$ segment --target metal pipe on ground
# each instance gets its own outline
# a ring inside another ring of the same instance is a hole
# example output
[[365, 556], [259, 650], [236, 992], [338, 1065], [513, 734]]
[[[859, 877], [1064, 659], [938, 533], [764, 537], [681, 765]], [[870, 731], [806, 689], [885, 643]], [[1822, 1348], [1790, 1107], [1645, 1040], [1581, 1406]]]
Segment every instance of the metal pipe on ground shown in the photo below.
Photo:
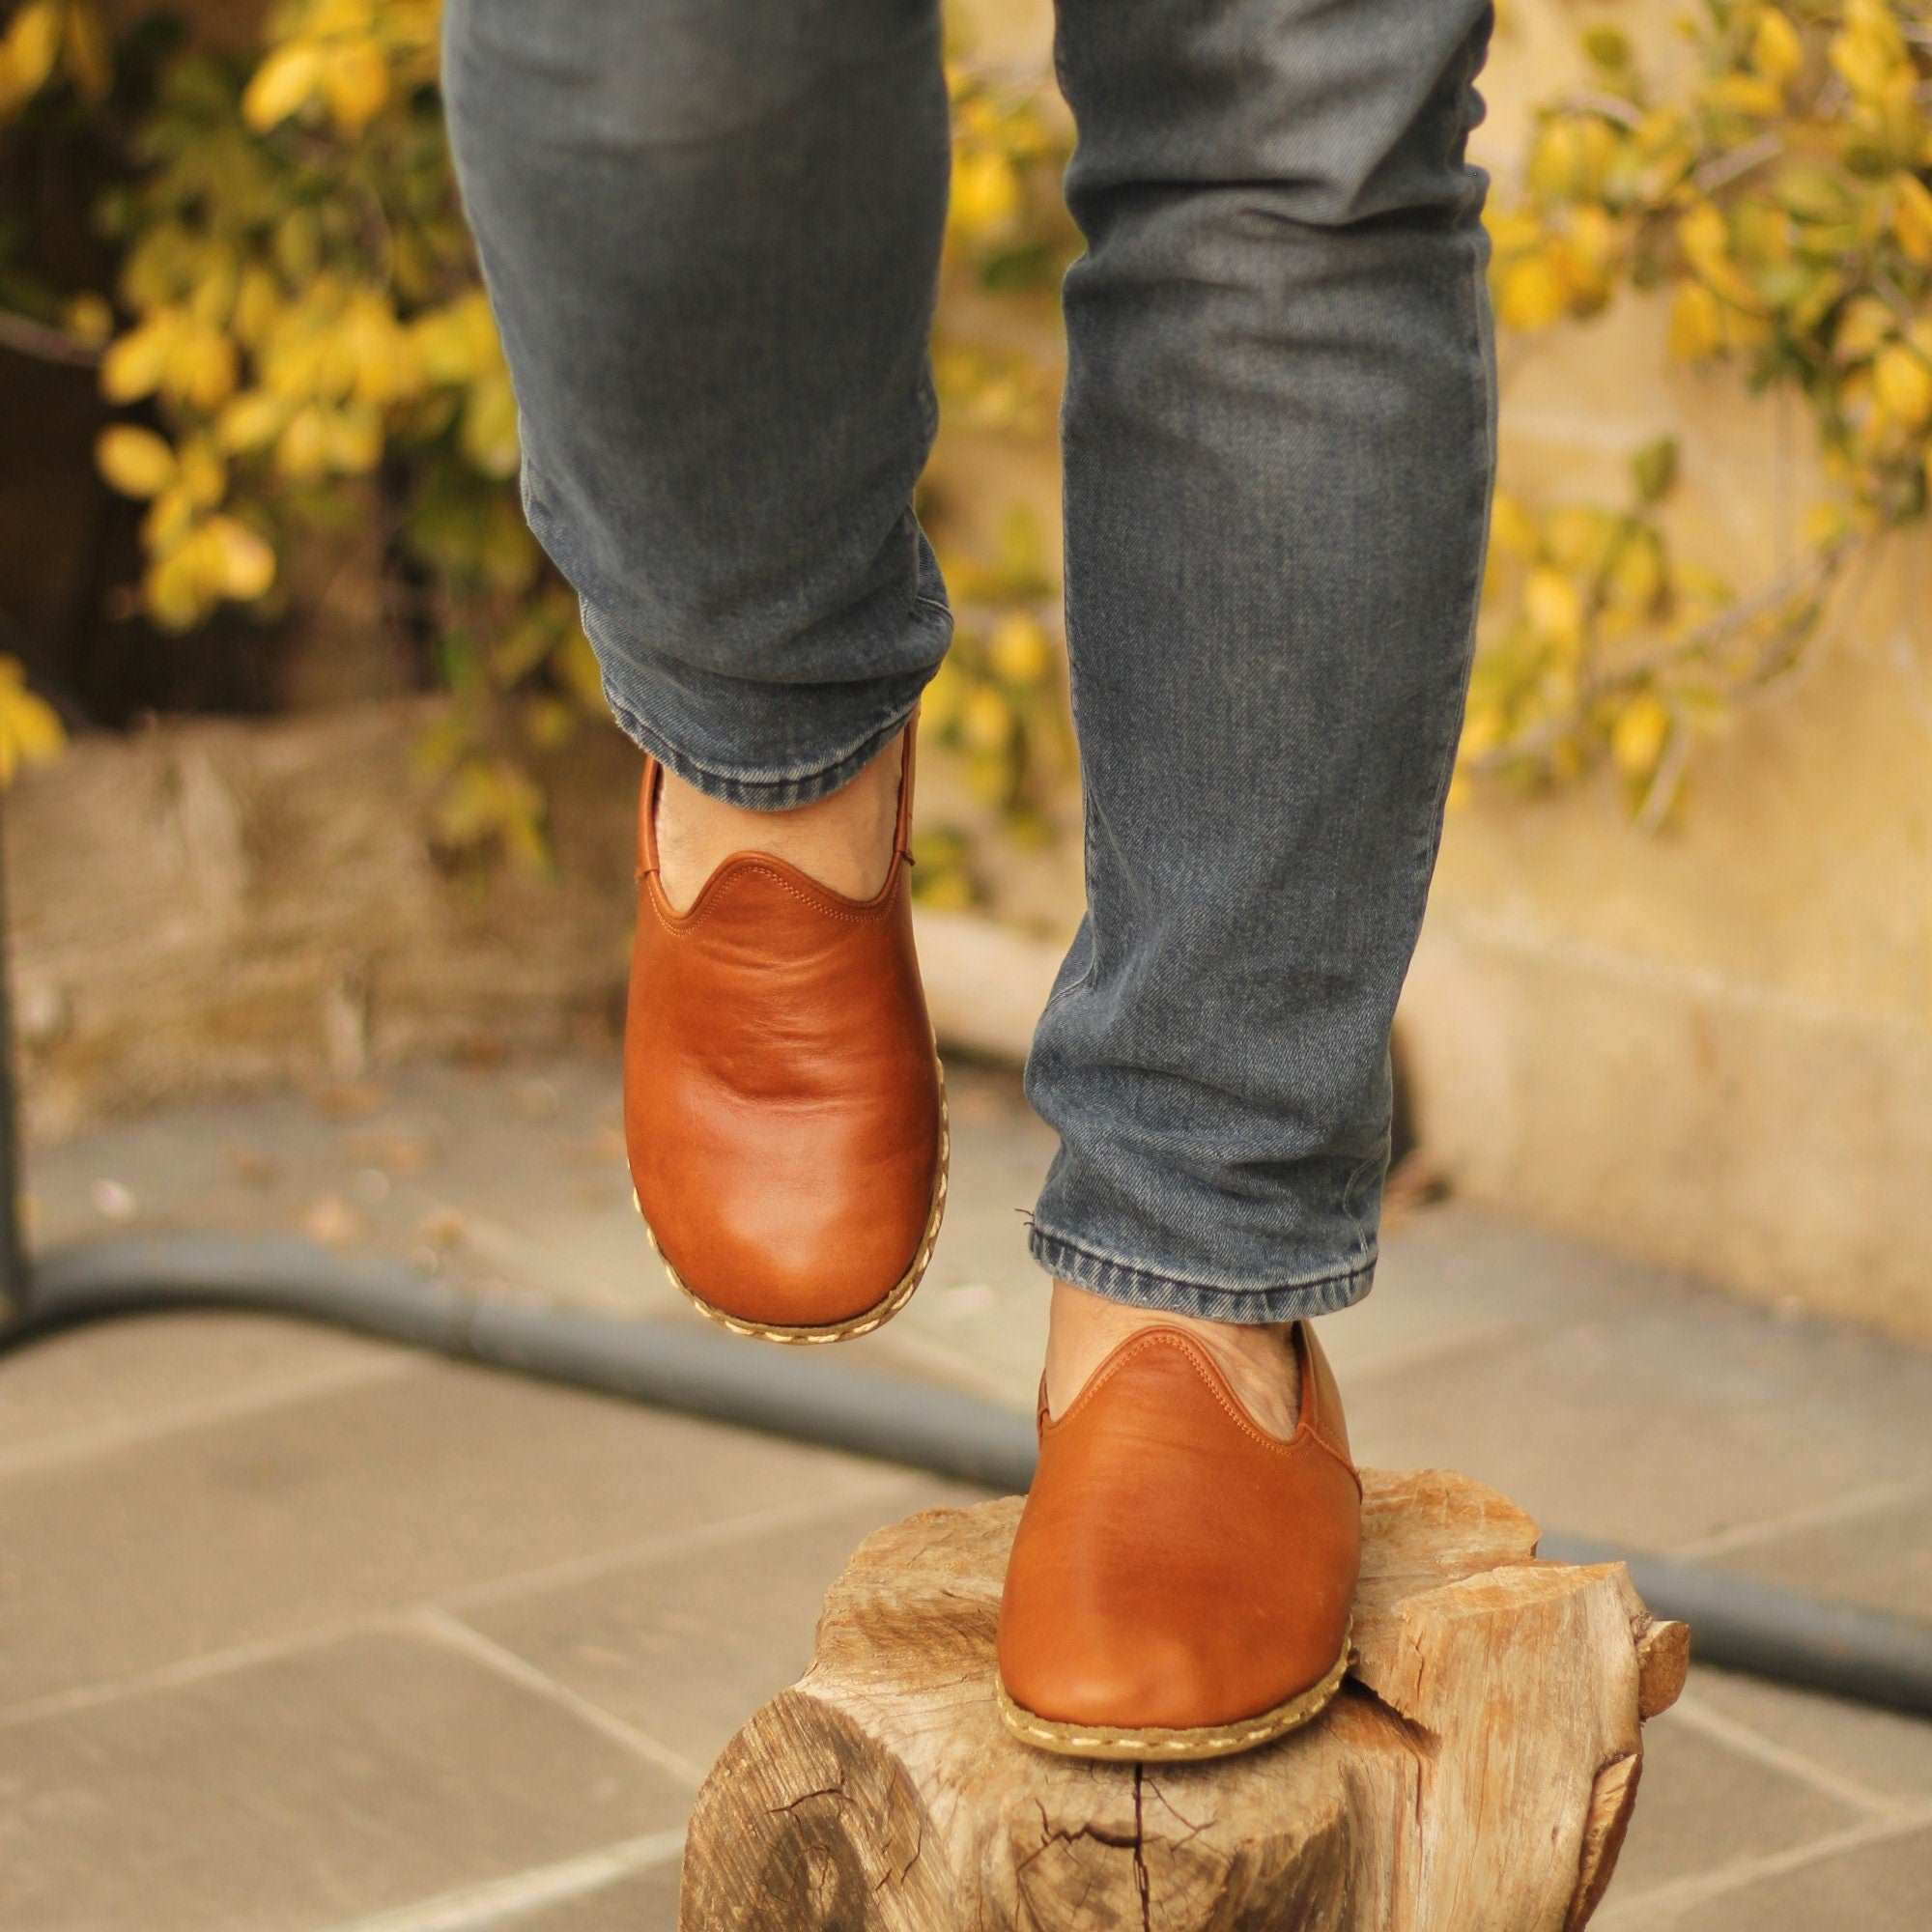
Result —
[[[821, 1351], [755, 1350], [708, 1331], [545, 1304], [481, 1297], [396, 1262], [335, 1255], [297, 1241], [185, 1236], [127, 1238], [59, 1250], [34, 1263], [29, 1291], [0, 1333], [0, 1353], [88, 1321], [121, 1316], [217, 1307], [312, 1319], [469, 1361], [886, 1461], [1004, 1492], [1026, 1489], [1036, 1457], [1032, 1418], [980, 1398], [827, 1361]], [[1715, 1664], [1890, 1709], [1932, 1717], [1932, 1624], [1779, 1590], [1733, 1574], [1555, 1533], [1543, 1539], [1543, 1553], [1571, 1563], [1624, 1562], [1653, 1613], [1690, 1623], [1697, 1658]]]

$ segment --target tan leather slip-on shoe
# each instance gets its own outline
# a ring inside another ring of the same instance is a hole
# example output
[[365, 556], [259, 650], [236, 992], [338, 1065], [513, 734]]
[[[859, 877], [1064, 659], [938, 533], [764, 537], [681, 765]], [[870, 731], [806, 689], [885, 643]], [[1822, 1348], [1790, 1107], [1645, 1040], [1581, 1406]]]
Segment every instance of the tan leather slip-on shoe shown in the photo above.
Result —
[[1064, 1755], [1123, 1761], [1184, 1761], [1221, 1756], [1262, 1746], [1316, 1717], [1336, 1694], [1349, 1661], [1351, 1605], [1359, 1569], [1360, 1493], [1333, 1376], [1307, 1323], [1292, 1329], [1301, 1370], [1301, 1413], [1293, 1438], [1273, 1436], [1254, 1422], [1200, 1342], [1177, 1326], [1151, 1325], [1115, 1348], [1060, 1419], [1040, 1415], [1040, 1456], [1010, 1556], [998, 1626], [1000, 1706], [1008, 1728], [1029, 1745]]
[[625, 1036], [625, 1135], [639, 1211], [674, 1283], [707, 1315], [736, 1332], [783, 1343], [836, 1342], [875, 1329], [908, 1300], [929, 1261], [945, 1205], [949, 1142], [943, 1079], [915, 956], [907, 879], [914, 754], [908, 726], [891, 875], [873, 899], [852, 900], [772, 855], [740, 851], [721, 862], [688, 911], [674, 912], [662, 890], [654, 828], [660, 766], [647, 758], [640, 801], [639, 900]]

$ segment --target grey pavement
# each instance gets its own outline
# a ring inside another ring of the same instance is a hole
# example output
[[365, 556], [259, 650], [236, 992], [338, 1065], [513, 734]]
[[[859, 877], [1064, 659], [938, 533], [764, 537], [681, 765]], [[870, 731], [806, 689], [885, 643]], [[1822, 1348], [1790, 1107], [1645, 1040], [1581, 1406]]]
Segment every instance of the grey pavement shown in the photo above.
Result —
[[[682, 1826], [702, 1771], [745, 1716], [804, 1667], [819, 1595], [865, 1532], [912, 1509], [969, 1494], [931, 1478], [268, 1318], [182, 1314], [67, 1334], [0, 1365], [0, 1932], [670, 1932]], [[1452, 1464], [1508, 1491], [1550, 1527], [1704, 1559], [1784, 1585], [1932, 1615], [1932, 1352], [1801, 1315], [1742, 1307], [1697, 1285], [1447, 1203], [1396, 1220], [1376, 1293], [1324, 1324], [1364, 1462]], [[587, 1057], [487, 1067], [417, 1066], [379, 1085], [179, 1108], [98, 1130], [30, 1160], [30, 1217], [37, 1244], [166, 1227], [267, 1231], [412, 1255], [496, 1292], [690, 1321], [643, 1245], [622, 1168], [614, 1069]], [[1638, 1812], [1599, 1925], [1610, 1932], [1919, 1932], [1932, 1922], [1932, 1725], [1697, 1667], [1679, 1706], [1650, 1726]], [[907, 1312], [863, 1349], [865, 1361], [1026, 1406], [1037, 1374], [1045, 1297], [1021, 1234], [1051, 1143], [1004, 1071], [953, 1068], [954, 1189], [933, 1270]]]

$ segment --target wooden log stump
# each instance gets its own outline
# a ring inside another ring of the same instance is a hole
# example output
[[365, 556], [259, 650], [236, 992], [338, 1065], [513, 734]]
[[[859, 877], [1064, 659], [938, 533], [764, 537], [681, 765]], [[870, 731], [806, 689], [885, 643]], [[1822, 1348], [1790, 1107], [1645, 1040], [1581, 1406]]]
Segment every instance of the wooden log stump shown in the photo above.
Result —
[[1019, 1499], [919, 1514], [866, 1540], [827, 1597], [809, 1674], [756, 1714], [726, 1747], [700, 1790], [688, 1836], [679, 1932], [1536, 1932], [1583, 1926], [1607, 1886], [1637, 1792], [1642, 1721], [1675, 1700], [1689, 1661], [1686, 1626], [1651, 1620], [1621, 1564], [1579, 1567], [1535, 1561], [1536, 1524], [1503, 1496], [1455, 1473], [1368, 1471], [1354, 1663], [1341, 1695], [1320, 1720], [1270, 1747], [1210, 1764], [1146, 1767], [1085, 1764], [1030, 1751], [1002, 1729], [994, 1702], [996, 1612]]

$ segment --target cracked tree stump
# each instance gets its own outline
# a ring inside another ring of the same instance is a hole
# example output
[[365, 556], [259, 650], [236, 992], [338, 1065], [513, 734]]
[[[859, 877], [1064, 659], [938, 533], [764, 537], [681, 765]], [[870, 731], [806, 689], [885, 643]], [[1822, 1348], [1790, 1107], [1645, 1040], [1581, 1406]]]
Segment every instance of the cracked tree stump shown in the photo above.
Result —
[[1637, 1791], [1642, 1721], [1675, 1700], [1689, 1661], [1686, 1626], [1651, 1620], [1620, 1564], [1579, 1567], [1535, 1561], [1536, 1524], [1498, 1493], [1450, 1472], [1368, 1473], [1354, 1664], [1337, 1701], [1310, 1727], [1251, 1754], [1195, 1766], [1090, 1765], [1030, 1751], [1003, 1731], [994, 1702], [995, 1614], [1019, 1499], [920, 1514], [868, 1537], [828, 1595], [808, 1676], [761, 1709], [727, 1746], [700, 1790], [688, 1836], [679, 1932], [1572, 1932], [1589, 1918], [1609, 1881]]

